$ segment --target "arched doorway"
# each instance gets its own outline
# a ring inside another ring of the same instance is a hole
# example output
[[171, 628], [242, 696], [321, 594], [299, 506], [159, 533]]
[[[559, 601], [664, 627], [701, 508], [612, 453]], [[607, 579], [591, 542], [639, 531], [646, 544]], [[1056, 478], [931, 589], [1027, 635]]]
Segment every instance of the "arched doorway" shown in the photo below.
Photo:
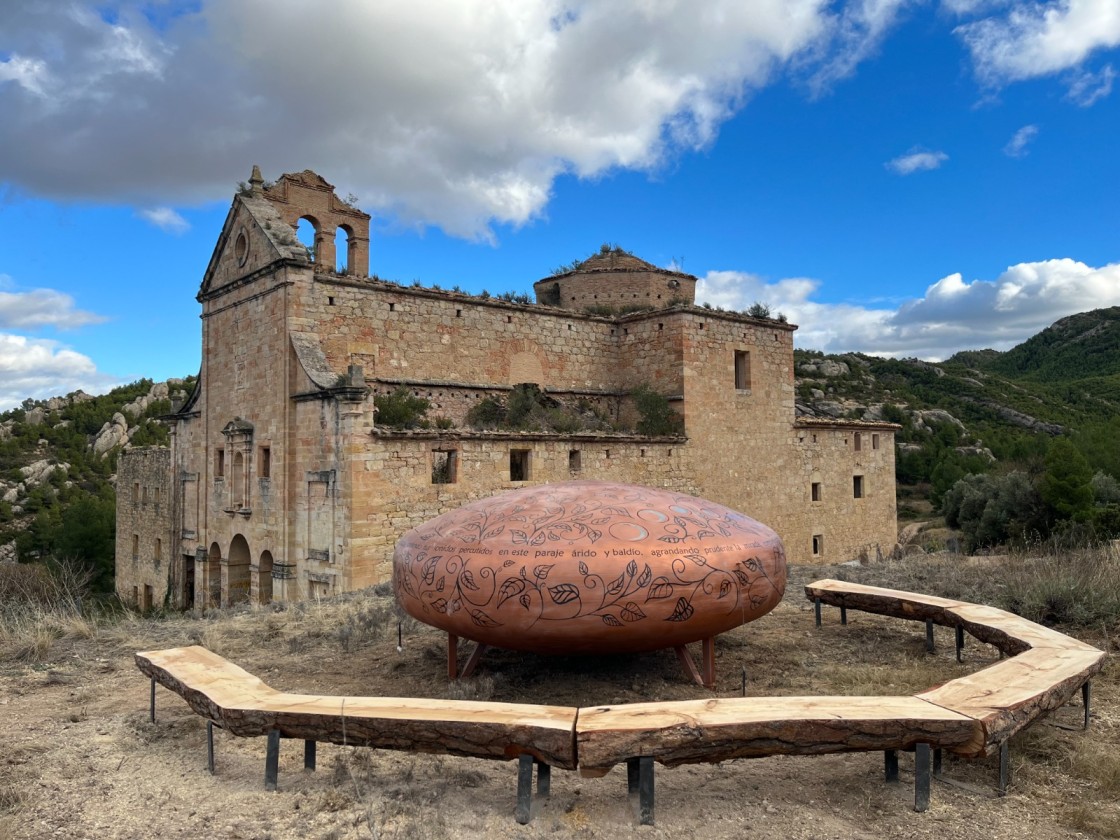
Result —
[[251, 557], [248, 543], [242, 535], [238, 534], [233, 539], [231, 543], [227, 567], [228, 571], [226, 591], [229, 595], [226, 604], [231, 605], [249, 602], [251, 582]]
[[260, 557], [257, 569], [257, 603], [263, 605], [271, 603], [273, 595], [273, 585], [272, 581], [273, 559], [270, 551], [264, 550]]

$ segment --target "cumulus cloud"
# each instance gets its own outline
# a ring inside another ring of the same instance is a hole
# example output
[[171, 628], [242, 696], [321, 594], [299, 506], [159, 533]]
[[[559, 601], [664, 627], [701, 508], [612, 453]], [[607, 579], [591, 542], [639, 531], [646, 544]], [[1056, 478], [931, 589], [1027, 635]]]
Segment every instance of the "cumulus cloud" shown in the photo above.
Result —
[[948, 159], [948, 155], [941, 151], [930, 151], [914, 148], [905, 154], [886, 162], [884, 166], [899, 175], [907, 175], [920, 171], [925, 171], [937, 169]]
[[955, 30], [969, 48], [977, 75], [985, 84], [996, 87], [1012, 82], [1053, 74], [1080, 67], [1093, 53], [1120, 45], [1120, 5], [1113, 0], [1060, 0], [1053, 3], [1016, 3], [1002, 16], [993, 16], [963, 24]]
[[145, 220], [166, 232], [178, 235], [187, 231], [190, 227], [189, 222], [173, 209], [168, 207], [155, 207], [138, 211], [138, 215]]
[[1039, 129], [1037, 125], [1026, 125], [1017, 130], [1013, 136], [1003, 148], [1003, 153], [1010, 157], [1018, 158], [1025, 157], [1028, 153], [1028, 147], [1031, 142], [1038, 133]]
[[10, 334], [0, 333], [0, 410], [6, 410], [16, 406], [28, 397], [40, 399], [66, 394], [79, 389], [92, 393], [100, 393], [119, 384], [117, 380], [98, 371], [95, 364], [89, 357], [64, 347], [54, 341]]
[[[43, 327], [53, 327], [59, 329], [72, 329], [91, 324], [100, 323], [107, 320], [102, 316], [76, 308], [74, 299], [67, 294], [50, 289], [36, 289], [22, 292], [0, 291], [0, 329], [35, 329]], [[10, 286], [10, 279], [5, 275], [0, 275], [5, 281], [0, 286]]]
[[1095, 268], [1071, 259], [1058, 259], [1012, 265], [996, 279], [965, 281], [958, 272], [929, 285], [923, 297], [906, 301], [894, 308], [875, 308], [845, 303], [825, 303], [814, 299], [821, 289], [821, 281], [800, 277], [769, 282], [755, 275], [733, 271], [711, 271], [697, 283], [697, 300], [743, 311], [756, 301], [763, 301], [801, 327], [796, 335], [798, 346], [830, 352], [857, 351], [886, 356], [914, 356], [937, 361], [963, 349], [1009, 349], [1064, 316], [1097, 308], [1120, 305], [1120, 262]]
[[[806, 74], [799, 60], [844, 25], [824, 0], [712, 0], [700, 8], [683, 0], [605, 4], [571, 0], [418, 0], [404, 5], [338, 0], [310, 26], [306, 4], [297, 0], [211, 0], [158, 7], [158, 16], [137, 0], [109, 0], [95, 13], [78, 4], [8, 3], [0, 14], [0, 179], [31, 193], [55, 198], [108, 200], [152, 208], [227, 197], [255, 162], [270, 176], [310, 166], [363, 199], [366, 209], [396, 214], [406, 222], [436, 223], [459, 235], [485, 235], [492, 222], [521, 224], [543, 211], [559, 174], [594, 177], [616, 168], [655, 169], [683, 150], [703, 148], [750, 94], [789, 67]], [[881, 33], [903, 0], [864, 0], [865, 12], [851, 14], [853, 32]], [[278, 49], [298, 32], [300, 50]]]

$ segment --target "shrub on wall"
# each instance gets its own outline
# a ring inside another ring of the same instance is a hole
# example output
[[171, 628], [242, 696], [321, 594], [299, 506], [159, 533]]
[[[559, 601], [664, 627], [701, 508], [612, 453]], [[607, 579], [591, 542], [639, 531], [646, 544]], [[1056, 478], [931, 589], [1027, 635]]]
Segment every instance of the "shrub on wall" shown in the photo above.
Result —
[[425, 416], [431, 404], [428, 400], [414, 396], [405, 386], [400, 386], [389, 394], [375, 396], [374, 401], [377, 410], [376, 421], [379, 425], [385, 425], [399, 429], [416, 428], [425, 424]]

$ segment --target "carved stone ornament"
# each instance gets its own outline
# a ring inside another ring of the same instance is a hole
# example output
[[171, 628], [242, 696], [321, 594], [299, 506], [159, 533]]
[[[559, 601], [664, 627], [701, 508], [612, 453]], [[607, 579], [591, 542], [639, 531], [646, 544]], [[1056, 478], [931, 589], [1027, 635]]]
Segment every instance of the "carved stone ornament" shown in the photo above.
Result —
[[557, 654], [634, 652], [674, 647], [709, 638], [764, 615], [782, 599], [787, 573], [784, 548], [776, 533], [755, 520], [713, 502], [665, 490], [598, 481], [577, 481], [528, 487], [480, 500], [439, 516], [405, 534], [397, 543], [393, 560], [393, 583], [398, 602], [414, 618], [458, 636], [500, 648]]

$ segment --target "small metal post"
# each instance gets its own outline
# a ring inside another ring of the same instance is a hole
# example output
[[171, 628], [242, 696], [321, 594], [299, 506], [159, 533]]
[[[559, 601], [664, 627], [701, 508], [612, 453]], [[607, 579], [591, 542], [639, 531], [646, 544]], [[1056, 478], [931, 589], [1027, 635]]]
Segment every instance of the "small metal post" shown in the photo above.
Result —
[[275, 791], [277, 787], [280, 740], [280, 730], [273, 729], [268, 732], [267, 739], [265, 777], [265, 789], [269, 791]]
[[627, 759], [626, 765], [627, 767], [627, 788], [629, 796], [635, 795], [638, 791], [638, 784], [639, 770], [638, 759], [636, 757]]
[[896, 749], [888, 749], [884, 751], [884, 759], [885, 781], [888, 783], [897, 783], [899, 778], [898, 753]]
[[397, 652], [399, 653], [403, 652], [403, 637], [402, 622], [398, 620], [398, 637]]
[[1083, 729], [1089, 729], [1091, 705], [1091, 681], [1086, 681], [1081, 687], [1084, 712], [1084, 716]]
[[532, 794], [532, 781], [534, 760], [532, 754], [523, 753], [519, 756], [518, 765], [518, 776], [517, 799], [515, 814], [515, 819], [517, 823], [524, 825], [529, 823], [531, 818]]
[[648, 756], [643, 756], [638, 759], [638, 786], [639, 808], [639, 824], [644, 825], [654, 825], [655, 788], [653, 758]]
[[316, 753], [317, 743], [315, 740], [307, 739], [304, 744], [304, 769], [314, 771], [316, 768]]
[[847, 625], [847, 610], [846, 606], [840, 606], [841, 620], [841, 625]]
[[214, 724], [212, 720], [207, 720], [207, 744], [208, 766], [208, 771], [212, 776], [215, 772], [214, 749], [214, 734], [213, 736]]
[[1001, 797], [1005, 796], [1010, 781], [1009, 742], [1006, 740], [1000, 744], [999, 759], [999, 779], [997, 791], [997, 795]]
[[150, 722], [154, 724], [156, 720], [155, 705], [156, 683], [155, 678], [151, 677], [150, 694]]
[[817, 628], [821, 627], [821, 600], [818, 598], [814, 600], [815, 620], [815, 624]]
[[541, 761], [537, 761], [537, 795], [543, 798], [548, 798], [550, 795], [550, 788], [551, 768], [549, 764]]
[[942, 773], [943, 751], [941, 748], [936, 748], [933, 753], [933, 761], [932, 772], [934, 777], [940, 777]]
[[962, 662], [962, 652], [964, 645], [964, 627], [958, 625], [956, 628], [956, 659], [958, 663]]
[[743, 697], [747, 697], [747, 670], [745, 666], [742, 667], [741, 682], [741, 693]]
[[930, 801], [931, 773], [931, 752], [930, 745], [925, 743], [916, 743], [915, 748], [915, 794], [914, 811], [923, 812], [928, 809]]
[[931, 653], [935, 651], [934, 638], [934, 626], [931, 619], [926, 619], [926, 650]]

